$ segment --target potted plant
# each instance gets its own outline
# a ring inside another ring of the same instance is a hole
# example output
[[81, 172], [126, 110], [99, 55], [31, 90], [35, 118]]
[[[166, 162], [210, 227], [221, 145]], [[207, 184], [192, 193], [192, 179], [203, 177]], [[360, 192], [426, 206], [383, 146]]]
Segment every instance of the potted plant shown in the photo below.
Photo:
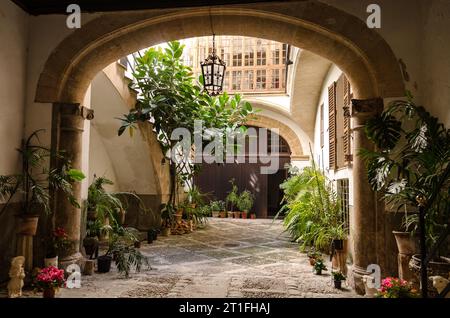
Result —
[[161, 226], [162, 236], [166, 236], [170, 235], [171, 229], [175, 221], [175, 214], [176, 212], [174, 207], [169, 203], [165, 204], [161, 204], [161, 216], [162, 222]]
[[147, 240], [148, 244], [150, 244], [155, 240], [157, 240], [157, 236], [158, 232], [156, 229], [149, 229], [147, 232]]
[[58, 226], [53, 232], [51, 237], [46, 242], [46, 256], [44, 260], [44, 266], [47, 267], [51, 266], [58, 267], [58, 256], [60, 252], [65, 250], [66, 248], [70, 246], [70, 242], [68, 238], [68, 235], [64, 229]]
[[322, 259], [316, 259], [315, 264], [314, 262], [313, 270], [316, 275], [321, 275], [323, 270], [327, 271], [327, 268]]
[[318, 261], [318, 259], [322, 260], [322, 253], [319, 252], [314, 250], [315, 249], [311, 249], [307, 254], [308, 258], [309, 258], [309, 262], [311, 266], [314, 266], [317, 259]]
[[64, 270], [61, 270], [53, 266], [49, 266], [40, 270], [37, 275], [35, 281], [35, 286], [43, 292], [43, 298], [54, 298], [57, 291], [61, 288], [65, 287], [65, 283], [66, 281], [64, 275]]
[[227, 207], [229, 204], [230, 209], [228, 213], [228, 217], [233, 217], [235, 212], [234, 209], [234, 208], [237, 204], [239, 200], [238, 188], [236, 184], [235, 186], [234, 179], [231, 179], [229, 182], [231, 183], [232, 187], [231, 191], [230, 191], [226, 197], [226, 201]]
[[225, 211], [225, 202], [223, 201], [211, 201], [210, 206], [212, 212], [212, 216], [215, 217], [219, 217], [220, 212]]
[[384, 278], [381, 283], [381, 289], [376, 293], [375, 297], [380, 298], [415, 298], [419, 297], [418, 292], [410, 285], [408, 281], [397, 278], [391, 277]]
[[204, 200], [205, 196], [206, 195], [201, 193], [199, 188], [198, 187], [194, 185], [189, 190], [187, 194], [187, 200], [193, 209], [194, 208], [198, 206], [203, 205], [205, 204]]
[[94, 259], [98, 257], [98, 253], [99, 241], [100, 232], [110, 231], [112, 227], [103, 225], [100, 220], [87, 220], [86, 229], [86, 236], [83, 240], [83, 246], [85, 250], [85, 254], [90, 258], [88, 259]]
[[138, 273], [144, 264], [149, 265], [148, 260], [134, 245], [134, 243], [139, 240], [137, 238], [130, 229], [120, 228], [112, 233], [111, 232], [108, 251], [102, 256], [98, 257], [98, 271], [102, 273], [110, 272], [111, 262], [114, 261], [119, 273], [124, 274], [127, 279], [133, 267]]
[[341, 203], [332, 183], [321, 170], [317, 168], [313, 160], [310, 167], [306, 167], [300, 171], [291, 169], [289, 178], [279, 186], [284, 192], [282, 207], [275, 217], [276, 220], [280, 214], [284, 213], [285, 215], [283, 223], [286, 230], [291, 236], [293, 241], [301, 242], [301, 249], [305, 250], [312, 245], [316, 249], [329, 253], [333, 240], [344, 240], [347, 234], [341, 207]]
[[[376, 147], [375, 151], [363, 149], [360, 152], [366, 163], [368, 172], [368, 178], [374, 190], [382, 193], [387, 205], [398, 211], [404, 211], [402, 227], [402, 232], [394, 232], [400, 254], [404, 254], [410, 256], [417, 251], [417, 240], [415, 236], [419, 225], [418, 205], [423, 204], [425, 211], [425, 242], [428, 251], [437, 243], [438, 239], [450, 226], [450, 198], [449, 194], [450, 160], [450, 131], [423, 107], [415, 104], [409, 91], [407, 101], [394, 101], [380, 114], [369, 120], [365, 127], [366, 134]], [[439, 267], [446, 268], [446, 273], [450, 272], [450, 262], [446, 262], [442, 257], [449, 254], [448, 244], [441, 244], [437, 249], [437, 256], [431, 262], [439, 263]], [[420, 261], [420, 255], [415, 258]], [[418, 262], [410, 260], [413, 264]], [[420, 262], [416, 265], [420, 268]]]
[[244, 190], [239, 196], [239, 198], [237, 202], [237, 206], [238, 208], [241, 212], [242, 218], [247, 218], [248, 212], [250, 211], [253, 206], [254, 200], [253, 196], [251, 192], [247, 190]]
[[[69, 201], [75, 206], [80, 207], [73, 194], [72, 189], [72, 183], [82, 181], [85, 177], [81, 171], [71, 168], [70, 162], [61, 151], [53, 156], [51, 150], [38, 144], [33, 144], [34, 139], [39, 140], [38, 135], [44, 130], [37, 130], [30, 135], [27, 139], [23, 141], [20, 149], [18, 150], [21, 155], [22, 161], [22, 169], [21, 174], [5, 176], [0, 176], [0, 197], [8, 196], [6, 203], [0, 212], [1, 215], [17, 192], [22, 196], [22, 205], [21, 212], [18, 216], [18, 223], [15, 233], [33, 237], [36, 233], [40, 210], [47, 214], [51, 214], [50, 197], [49, 191], [61, 190], [66, 194]], [[60, 163], [58, 168], [47, 169], [45, 166], [49, 159], [57, 159]]]
[[342, 281], [347, 279], [346, 278], [346, 277], [342, 272], [338, 271], [336, 271], [332, 272], [332, 274], [334, 283], [334, 287], [337, 289], [341, 289], [342, 287]]

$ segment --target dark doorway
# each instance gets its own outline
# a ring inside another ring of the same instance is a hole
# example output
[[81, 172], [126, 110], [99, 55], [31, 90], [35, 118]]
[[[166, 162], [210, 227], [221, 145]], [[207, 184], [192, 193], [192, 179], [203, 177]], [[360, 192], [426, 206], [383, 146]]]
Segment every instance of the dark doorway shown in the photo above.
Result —
[[282, 182], [286, 180], [288, 171], [287, 169], [280, 169], [276, 174], [268, 175], [268, 189], [272, 189], [268, 194], [268, 209], [267, 213], [268, 217], [273, 217], [277, 214], [281, 207], [281, 203], [283, 196], [283, 192], [279, 187]]
[[[278, 171], [273, 174], [261, 174], [261, 167], [268, 166], [259, 161], [256, 163], [249, 163], [249, 152], [247, 146], [244, 155], [245, 159], [238, 163], [226, 163], [222, 164], [212, 163], [205, 163], [201, 164], [201, 170], [196, 176], [194, 180], [195, 185], [203, 192], [208, 194], [211, 200], [224, 200], [231, 189], [231, 185], [230, 180], [234, 180], [240, 191], [248, 190], [254, 195], [255, 201], [251, 212], [256, 214], [258, 218], [263, 218], [272, 217], [279, 211], [282, 195], [279, 186], [285, 179], [287, 175], [286, 164], [290, 164], [290, 150], [286, 141], [279, 135], [279, 147], [273, 147], [270, 143], [271, 138], [269, 133], [267, 149], [270, 154], [278, 153], [279, 157]], [[254, 127], [257, 131], [261, 128]]]

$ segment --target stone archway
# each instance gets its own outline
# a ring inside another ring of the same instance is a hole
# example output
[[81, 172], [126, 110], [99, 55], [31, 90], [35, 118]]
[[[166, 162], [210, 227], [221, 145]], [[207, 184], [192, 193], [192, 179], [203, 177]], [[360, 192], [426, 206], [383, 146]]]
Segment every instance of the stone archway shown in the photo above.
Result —
[[[216, 35], [239, 35], [264, 38], [290, 44], [312, 52], [333, 62], [345, 73], [350, 80], [355, 98], [360, 100], [351, 111], [353, 118], [353, 139], [355, 148], [371, 147], [361, 128], [369, 115], [383, 106], [383, 98], [404, 96], [404, 86], [397, 60], [390, 47], [378, 33], [370, 29], [358, 18], [319, 1], [290, 1], [281, 3], [265, 3], [246, 5], [230, 5], [208, 8], [179, 9], [108, 13], [94, 19], [64, 39], [50, 55], [39, 80], [35, 98], [36, 102], [48, 102], [58, 105], [59, 113], [53, 115], [59, 124], [58, 136], [53, 139], [54, 144], [64, 148], [71, 154], [74, 167], [79, 168], [81, 157], [81, 119], [86, 113], [84, 108], [80, 107], [89, 84], [96, 74], [107, 65], [123, 56], [149, 46], [172, 40], [212, 34], [209, 15], [211, 14]], [[357, 291], [362, 291], [361, 275], [366, 274], [365, 268], [372, 263], [382, 264], [384, 250], [377, 240], [378, 223], [383, 222], [382, 208], [377, 206], [375, 196], [368, 185], [364, 163], [358, 158], [354, 158], [353, 169], [355, 190], [354, 214], [355, 226], [353, 235], [354, 247], [354, 271]], [[66, 211], [58, 218], [68, 225], [75, 224], [80, 212], [59, 200], [59, 211]], [[73, 261], [79, 256], [76, 244], [80, 239], [75, 230], [70, 233], [70, 239], [76, 243], [67, 260]]]
[[245, 125], [253, 126], [270, 129], [275, 128], [279, 129], [279, 135], [288, 143], [291, 153], [291, 159], [294, 160], [305, 159], [303, 152], [301, 143], [299, 139], [296, 135], [294, 131], [286, 125], [277, 120], [261, 115], [255, 115], [255, 117], [247, 121]]

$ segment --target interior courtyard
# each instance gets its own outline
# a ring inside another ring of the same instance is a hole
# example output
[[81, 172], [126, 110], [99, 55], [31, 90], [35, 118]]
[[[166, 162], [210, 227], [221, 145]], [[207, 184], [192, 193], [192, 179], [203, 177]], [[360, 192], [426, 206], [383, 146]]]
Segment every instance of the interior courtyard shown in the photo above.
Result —
[[[0, 297], [117, 298], [301, 298], [444, 297], [450, 294], [450, 106], [450, 2], [443, 0], [379, 0], [374, 8], [371, 0], [236, 1], [232, 3], [152, 5], [146, 7], [104, 6], [98, 1], [66, 12], [69, 3], [39, 7], [27, 1], [7, 1], [0, 3], [0, 146]], [[57, 270], [64, 277], [49, 284], [42, 281], [45, 270]], [[14, 281], [24, 285], [14, 293]], [[398, 281], [399, 289], [389, 289]]]

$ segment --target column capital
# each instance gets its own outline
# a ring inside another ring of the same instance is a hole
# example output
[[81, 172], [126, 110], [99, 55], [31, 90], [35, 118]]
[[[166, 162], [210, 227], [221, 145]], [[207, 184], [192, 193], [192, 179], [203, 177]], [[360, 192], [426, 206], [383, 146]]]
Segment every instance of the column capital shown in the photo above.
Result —
[[94, 119], [94, 110], [91, 109], [84, 106], [81, 106], [80, 103], [55, 103], [59, 109], [60, 114], [64, 116], [79, 116], [86, 120], [90, 120]]
[[351, 107], [347, 107], [347, 109], [344, 109], [344, 115], [348, 117], [369, 118], [374, 116], [382, 112], [384, 107], [384, 103], [382, 98], [374, 98], [372, 99], [366, 99], [362, 100], [354, 99], [351, 100]]

